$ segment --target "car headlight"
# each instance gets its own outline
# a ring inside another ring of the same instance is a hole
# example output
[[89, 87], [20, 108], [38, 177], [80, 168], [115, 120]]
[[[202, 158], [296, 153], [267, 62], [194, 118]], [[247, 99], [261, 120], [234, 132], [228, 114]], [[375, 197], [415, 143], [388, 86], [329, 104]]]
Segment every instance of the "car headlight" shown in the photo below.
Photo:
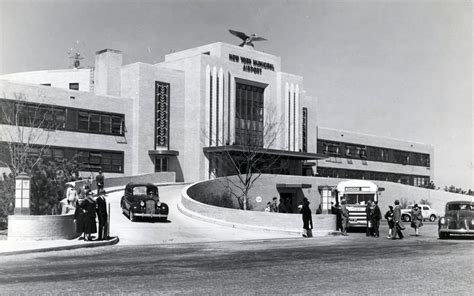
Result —
[[145, 205], [144, 201], [140, 201], [140, 204], [143, 208]]
[[471, 225], [474, 225], [474, 219], [471, 219]]
[[159, 207], [161, 206], [161, 202], [159, 201], [158, 200], [156, 204], [158, 208]]
[[445, 222], [446, 222], [444, 217], [442, 217], [442, 219], [441, 217], [439, 221], [440, 223], [441, 224], [445, 224]]

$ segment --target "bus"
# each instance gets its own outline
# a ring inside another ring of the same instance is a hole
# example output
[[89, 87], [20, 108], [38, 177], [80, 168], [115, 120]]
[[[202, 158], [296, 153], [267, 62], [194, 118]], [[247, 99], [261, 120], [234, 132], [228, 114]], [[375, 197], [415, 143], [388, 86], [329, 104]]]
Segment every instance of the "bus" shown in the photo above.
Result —
[[367, 201], [378, 201], [381, 189], [377, 185], [372, 182], [364, 180], [350, 180], [339, 182], [335, 191], [335, 202], [341, 204], [342, 199], [346, 201], [346, 206], [349, 212], [349, 227], [367, 227], [366, 211]]

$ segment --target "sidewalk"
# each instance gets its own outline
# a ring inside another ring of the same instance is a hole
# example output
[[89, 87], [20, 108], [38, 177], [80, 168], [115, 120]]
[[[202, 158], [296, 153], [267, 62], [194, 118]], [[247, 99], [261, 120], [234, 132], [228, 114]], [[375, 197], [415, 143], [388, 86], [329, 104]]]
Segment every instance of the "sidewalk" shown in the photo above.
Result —
[[4, 256], [21, 254], [37, 252], [46, 252], [53, 251], [68, 250], [82, 248], [98, 247], [117, 244], [119, 241], [119, 237], [113, 237], [106, 241], [85, 241], [77, 239], [67, 240], [44, 240], [40, 241], [32, 240], [0, 240], [0, 256]]

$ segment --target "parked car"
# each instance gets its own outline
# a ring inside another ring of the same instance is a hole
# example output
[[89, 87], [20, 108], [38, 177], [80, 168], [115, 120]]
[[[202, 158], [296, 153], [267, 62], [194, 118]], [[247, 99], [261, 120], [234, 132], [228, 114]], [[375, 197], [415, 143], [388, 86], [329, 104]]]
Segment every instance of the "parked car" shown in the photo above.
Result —
[[[438, 214], [436, 210], [432, 209], [429, 205], [421, 204], [419, 205], [418, 205], [422, 212], [423, 220], [428, 220], [432, 222], [436, 221], [437, 217], [438, 219]], [[410, 222], [411, 220], [411, 211], [413, 207], [413, 205], [408, 205], [406, 209], [402, 209], [401, 212], [402, 216], [402, 220], [406, 222]]]
[[134, 221], [139, 217], [155, 219], [156, 217], [162, 221], [167, 221], [169, 210], [168, 204], [159, 201], [159, 192], [158, 187], [150, 183], [130, 183], [125, 186], [124, 194], [121, 199], [121, 203], [122, 212], [129, 216], [130, 221]]
[[440, 239], [445, 239], [449, 238], [451, 234], [465, 234], [474, 235], [474, 202], [466, 201], [454, 201], [446, 203], [445, 215], [439, 219], [438, 224], [438, 234]]

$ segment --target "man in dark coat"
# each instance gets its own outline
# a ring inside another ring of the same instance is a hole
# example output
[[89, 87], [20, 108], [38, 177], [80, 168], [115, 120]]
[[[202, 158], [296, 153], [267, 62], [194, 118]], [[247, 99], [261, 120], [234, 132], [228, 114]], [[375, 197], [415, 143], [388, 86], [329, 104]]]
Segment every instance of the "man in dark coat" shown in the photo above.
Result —
[[97, 214], [99, 223], [98, 232], [98, 240], [106, 240], [108, 239], [107, 226], [107, 220], [108, 216], [107, 211], [107, 205], [105, 197], [105, 191], [101, 190], [97, 199], [96, 198], [97, 208]]
[[287, 213], [287, 209], [283, 199], [281, 198], [280, 197], [280, 202], [278, 206], [278, 212], [281, 213]]
[[303, 199], [303, 204], [301, 210], [302, 217], [303, 223], [303, 227], [304, 231], [303, 236], [306, 237], [312, 237], [312, 233], [311, 229], [313, 229], [312, 216], [311, 209], [310, 211], [309, 205], [310, 203], [306, 197], [304, 198]]
[[84, 200], [81, 206], [84, 210], [85, 211], [84, 218], [84, 224], [85, 240], [89, 241], [93, 239], [92, 238], [91, 234], [93, 233], [97, 233], [97, 228], [95, 219], [96, 215], [96, 204], [94, 200], [92, 198], [92, 194], [90, 191], [89, 193]]
[[382, 218], [380, 209], [378, 205], [378, 201], [374, 201], [374, 206], [372, 214], [372, 220], [374, 232], [374, 237], [379, 237], [379, 230], [380, 222], [381, 218]]
[[394, 228], [392, 238], [392, 239], [396, 239], [397, 235], [398, 235], [401, 240], [402, 238], [403, 240], [404, 236], [401, 230], [405, 228], [404, 227], [401, 220], [401, 209], [398, 200], [395, 200], [394, 215], [393, 214]]

